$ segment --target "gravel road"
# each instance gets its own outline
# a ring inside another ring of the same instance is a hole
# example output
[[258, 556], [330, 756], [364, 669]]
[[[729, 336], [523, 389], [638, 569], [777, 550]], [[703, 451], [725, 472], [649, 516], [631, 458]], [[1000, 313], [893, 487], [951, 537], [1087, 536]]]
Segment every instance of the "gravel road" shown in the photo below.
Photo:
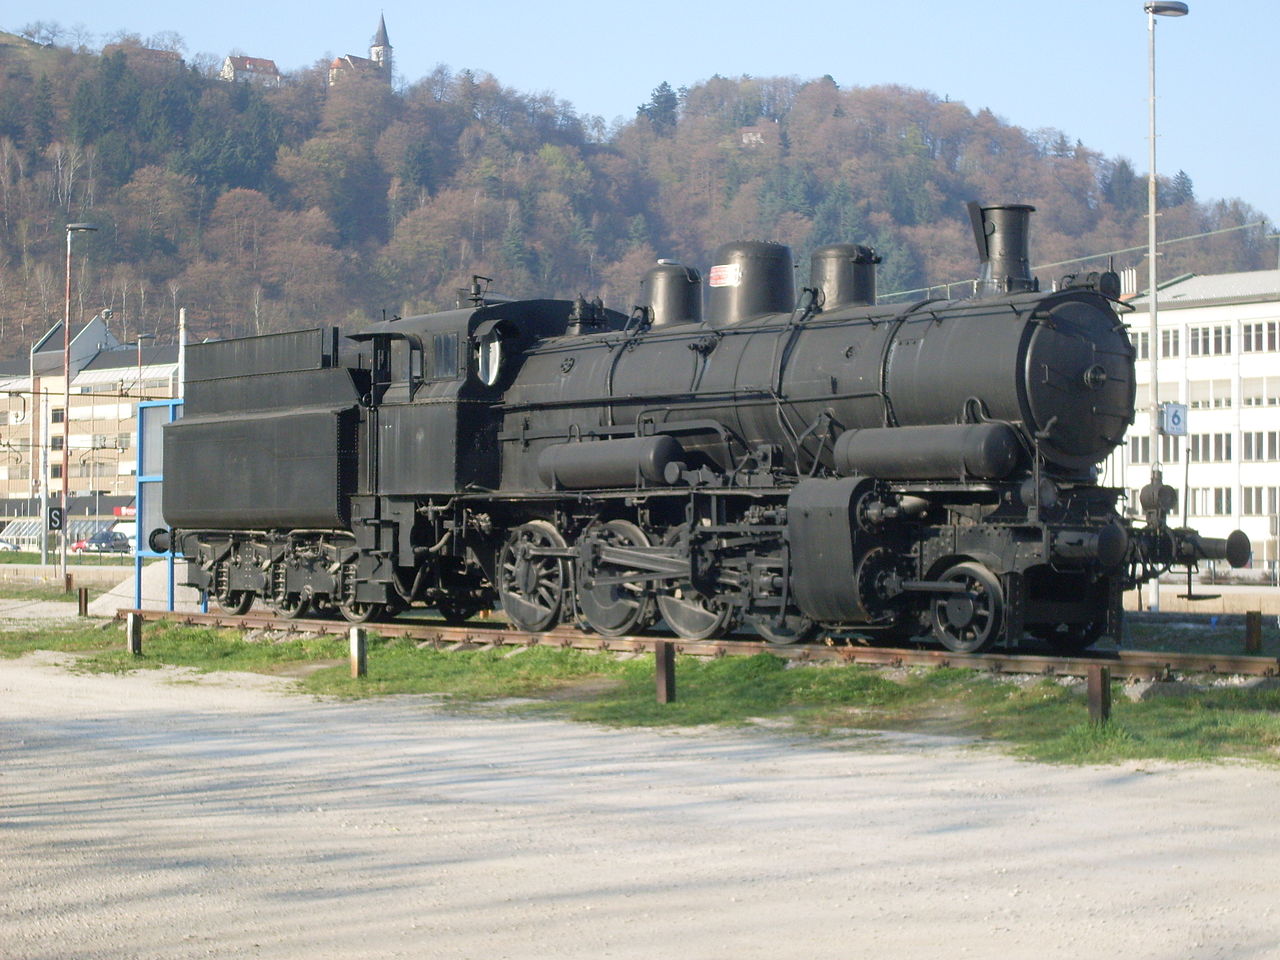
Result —
[[1024, 763], [953, 740], [870, 736], [820, 746], [765, 731], [622, 732], [553, 721], [450, 713], [419, 697], [357, 703], [321, 702], [288, 693], [282, 681], [239, 675], [194, 676], [170, 669], [120, 676], [77, 676], [40, 654], [0, 663], [0, 956], [7, 960], [122, 958], [766, 958], [1229, 958], [1280, 957], [1280, 830], [1275, 813], [1280, 773], [1249, 766], [1058, 768]]

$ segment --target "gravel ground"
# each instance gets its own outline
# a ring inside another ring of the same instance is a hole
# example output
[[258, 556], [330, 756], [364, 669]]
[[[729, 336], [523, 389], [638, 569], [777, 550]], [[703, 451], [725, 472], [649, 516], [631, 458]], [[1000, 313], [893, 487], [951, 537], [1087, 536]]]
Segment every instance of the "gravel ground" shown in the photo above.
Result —
[[1280, 773], [1251, 766], [1058, 768], [1022, 763], [956, 740], [870, 735], [823, 746], [764, 731], [619, 731], [538, 719], [448, 713], [422, 697], [355, 703], [321, 702], [289, 693], [283, 680], [165, 670], [122, 676], [76, 675], [48, 653], [0, 663], [0, 956], [8, 960], [83, 958], [706, 958], [1177, 958], [1280, 956], [1280, 830], [1274, 812]]

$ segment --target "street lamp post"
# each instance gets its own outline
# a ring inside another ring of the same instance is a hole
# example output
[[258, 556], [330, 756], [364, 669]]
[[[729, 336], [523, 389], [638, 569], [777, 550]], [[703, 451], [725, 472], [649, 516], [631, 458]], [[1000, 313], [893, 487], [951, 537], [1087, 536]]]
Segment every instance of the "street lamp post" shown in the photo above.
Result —
[[[1156, 132], [1155, 33], [1157, 16], [1184, 17], [1189, 11], [1188, 4], [1175, 0], [1145, 0], [1144, 9], [1148, 16], [1149, 50], [1149, 156], [1148, 201], [1149, 342], [1148, 346], [1150, 377], [1150, 443], [1151, 483], [1161, 483], [1162, 475], [1160, 467], [1160, 412], [1158, 362], [1160, 347], [1157, 311], [1156, 219], [1157, 213]], [[1159, 578], [1155, 577], [1151, 582], [1149, 607], [1153, 611], [1160, 611]]]
[[137, 386], [139, 401], [143, 400], [142, 377], [142, 342], [145, 340], [154, 340], [156, 335], [139, 333], [136, 340], [137, 352]]
[[69, 520], [67, 509], [69, 478], [70, 372], [70, 320], [72, 235], [77, 232], [97, 231], [97, 226], [89, 223], [66, 224], [66, 286], [63, 340], [63, 370], [64, 388], [61, 502], [62, 524], [60, 552], [61, 572], [65, 583], [67, 571], [67, 556]]

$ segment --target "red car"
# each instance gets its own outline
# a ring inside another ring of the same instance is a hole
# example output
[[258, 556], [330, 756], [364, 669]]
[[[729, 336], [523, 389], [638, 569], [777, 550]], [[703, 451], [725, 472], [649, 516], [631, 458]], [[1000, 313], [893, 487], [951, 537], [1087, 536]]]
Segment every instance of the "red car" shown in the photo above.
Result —
[[128, 538], [124, 533], [117, 531], [101, 531], [86, 538], [76, 541], [71, 548], [73, 553], [95, 552], [100, 553], [129, 553], [132, 549]]

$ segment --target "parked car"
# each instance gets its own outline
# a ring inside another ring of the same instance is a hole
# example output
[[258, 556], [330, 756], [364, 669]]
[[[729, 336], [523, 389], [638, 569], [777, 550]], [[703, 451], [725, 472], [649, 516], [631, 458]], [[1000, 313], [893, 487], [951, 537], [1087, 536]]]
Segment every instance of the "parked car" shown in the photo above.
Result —
[[11, 541], [0, 539], [0, 551], [17, 551], [20, 549], [16, 544]]
[[129, 553], [132, 549], [129, 539], [124, 533], [117, 531], [101, 531], [86, 538], [75, 542], [71, 548], [74, 553], [94, 552], [99, 553]]

